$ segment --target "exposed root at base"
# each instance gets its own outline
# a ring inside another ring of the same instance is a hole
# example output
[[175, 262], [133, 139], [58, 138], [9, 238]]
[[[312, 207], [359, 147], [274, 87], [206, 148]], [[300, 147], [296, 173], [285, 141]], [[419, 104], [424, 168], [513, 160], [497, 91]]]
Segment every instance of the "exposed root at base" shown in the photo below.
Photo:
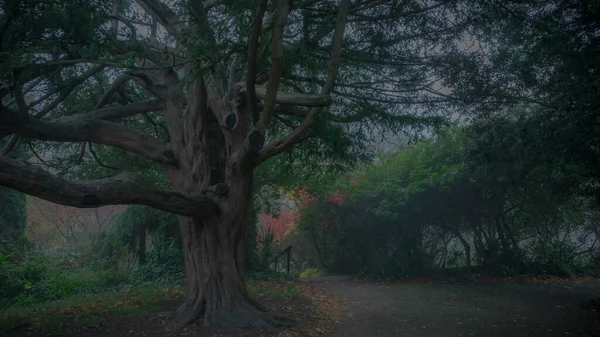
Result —
[[250, 305], [262, 312], [270, 312], [272, 311], [267, 307], [256, 300], [250, 297], [248, 300]]
[[230, 330], [247, 329], [257, 330], [269, 332], [276, 331], [281, 328], [291, 327], [295, 326], [297, 322], [293, 319], [288, 317], [270, 313], [268, 308], [254, 300], [250, 299], [248, 304], [243, 305], [241, 308], [225, 309], [219, 310], [208, 317], [204, 314], [202, 306], [197, 303], [190, 308], [180, 307], [176, 317], [167, 327], [167, 331], [174, 335], [179, 334], [184, 328], [198, 319], [204, 317], [204, 325], [216, 325]]
[[185, 303], [179, 307], [177, 311], [176, 316], [170, 324], [168, 324], [166, 329], [169, 333], [173, 335], [177, 335], [187, 326], [195, 321], [202, 316], [203, 312], [203, 306], [201, 305], [202, 301], [197, 301], [194, 305], [190, 307]]
[[276, 331], [280, 328], [291, 327], [296, 325], [296, 321], [290, 318], [284, 316], [276, 315], [256, 310], [233, 309], [223, 310], [219, 310], [219, 311], [211, 316], [210, 323], [232, 330], [243, 329], [251, 329], [271, 332], [272, 331]]

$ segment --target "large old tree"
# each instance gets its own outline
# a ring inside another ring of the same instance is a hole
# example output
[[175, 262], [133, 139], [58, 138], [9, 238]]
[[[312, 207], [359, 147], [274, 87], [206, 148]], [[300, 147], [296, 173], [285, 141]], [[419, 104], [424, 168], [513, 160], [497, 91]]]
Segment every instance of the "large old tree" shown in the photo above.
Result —
[[[439, 91], [436, 67], [439, 59], [459, 46], [457, 37], [467, 24], [460, 19], [460, 7], [453, 1], [351, 1], [313, 0], [203, 1], [118, 0], [114, 3], [90, 0], [6, 1], [0, 15], [1, 60], [0, 151], [0, 184], [56, 203], [78, 207], [95, 207], [111, 204], [141, 204], [178, 214], [185, 252], [186, 298], [173, 325], [177, 329], [200, 317], [208, 324], [263, 328], [289, 323], [286, 319], [265, 313], [265, 308], [249, 298], [244, 282], [244, 227], [250, 210], [254, 168], [282, 152], [291, 154], [278, 162], [288, 164], [311, 157], [305, 151], [291, 152], [294, 145], [304, 141], [320, 161], [339, 150], [358, 155], [369, 137], [381, 126], [394, 130], [419, 121], [415, 114], [432, 123], [436, 118], [424, 117], [446, 98]], [[115, 150], [142, 158], [144, 168], [150, 161], [160, 166], [152, 172], [130, 172], [139, 166], [104, 162], [98, 152]], [[83, 162], [98, 162], [102, 179], [78, 180], [70, 168]], [[47, 163], [38, 152], [44, 151], [49, 168], [15, 158], [10, 152], [17, 144], [27, 144], [40, 163]], [[166, 173], [169, 187], [150, 184], [143, 176]]]

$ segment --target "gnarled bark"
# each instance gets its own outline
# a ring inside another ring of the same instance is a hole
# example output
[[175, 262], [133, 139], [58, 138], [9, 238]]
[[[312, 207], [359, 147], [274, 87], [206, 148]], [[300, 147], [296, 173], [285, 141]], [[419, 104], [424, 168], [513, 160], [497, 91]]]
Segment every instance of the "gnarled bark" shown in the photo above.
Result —
[[250, 154], [249, 149], [246, 145], [247, 122], [245, 94], [237, 92], [233, 112], [237, 121], [234, 125], [227, 125], [225, 116], [229, 113], [213, 81], [198, 79], [188, 87], [186, 98], [174, 88], [170, 90], [163, 111], [178, 164], [167, 167], [170, 184], [177, 193], [188, 195], [212, 191], [218, 208], [218, 213], [200, 217], [179, 217], [185, 260], [186, 298], [171, 326], [176, 332], [197, 319], [203, 319], [205, 325], [214, 324], [234, 329], [241, 328], [269, 329], [291, 324], [292, 320], [278, 317], [266, 312], [264, 308], [249, 298], [244, 280], [244, 250], [245, 227], [252, 199], [253, 167], [248, 159]]
[[249, 298], [244, 280], [244, 229], [248, 212], [252, 181], [251, 173], [239, 179], [235, 194], [220, 203], [221, 213], [207, 218], [194, 218], [180, 217], [180, 224], [182, 232], [185, 258], [186, 298], [171, 326], [176, 332], [200, 317], [206, 326], [213, 324], [233, 329], [250, 328], [264, 330], [269, 330], [279, 327], [293, 325], [293, 320], [268, 313], [263, 306]]
[[[229, 82], [223, 77], [222, 64], [207, 66], [190, 52], [201, 46], [182, 30], [193, 29], [174, 10], [159, 0], [135, 0], [139, 5], [177, 41], [178, 57], [189, 58], [184, 69], [177, 69], [169, 48], [162, 52], [150, 47], [151, 55], [142, 51], [136, 54], [151, 61], [157, 68], [128, 71], [118, 77], [96, 105], [95, 110], [83, 116], [44, 120], [28, 112], [17, 87], [18, 112], [0, 103], [0, 132], [12, 133], [19, 137], [48, 141], [96, 143], [116, 147], [153, 160], [167, 170], [171, 191], [154, 188], [139, 180], [139, 176], [124, 173], [111, 178], [85, 182], [66, 181], [36, 167], [4, 157], [0, 158], [0, 184], [52, 201], [78, 207], [89, 207], [112, 203], [142, 204], [178, 214], [185, 253], [186, 299], [172, 325], [177, 331], [196, 319], [203, 318], [206, 325], [214, 324], [232, 328], [254, 328], [268, 330], [280, 326], [291, 325], [293, 321], [267, 312], [266, 308], [249, 298], [244, 281], [244, 251], [245, 227], [251, 205], [253, 169], [265, 160], [293, 146], [304, 138], [322, 108], [331, 104], [331, 95], [340, 64], [345, 26], [351, 2], [346, 0], [341, 1], [332, 40], [330, 67], [320, 95], [279, 92], [279, 86], [285, 65], [283, 47], [284, 27], [291, 5], [287, 0], [278, 0], [271, 29], [261, 28], [263, 9], [258, 9], [253, 41], [259, 41], [262, 34], [270, 34], [271, 65], [260, 76], [269, 77], [266, 87], [256, 87], [264, 81], [256, 78], [259, 55], [268, 48], [262, 46], [260, 54], [255, 47], [249, 48], [248, 73], [253, 76], [243, 81], [235, 76], [240, 63], [235, 61], [229, 69]], [[302, 123], [290, 134], [267, 144], [269, 128], [277, 105], [297, 105], [311, 107]], [[108, 121], [161, 109], [171, 142], [167, 144], [136, 129]], [[106, 105], [117, 92], [127, 101], [121, 85], [132, 79], [158, 100], [132, 103], [122, 107]], [[192, 0], [188, 5], [193, 23], [202, 27], [202, 36], [211, 43], [216, 39], [207, 24], [204, 5], [201, 0]], [[116, 38], [113, 46], [99, 44], [111, 55], [120, 55], [134, 47], [124, 49]], [[255, 119], [250, 121], [247, 105], [252, 105]], [[116, 14], [110, 17], [129, 26], [127, 21]], [[179, 79], [182, 71], [189, 81], [183, 86]], [[248, 83], [249, 95], [236, 81]], [[70, 65], [81, 61], [67, 60]], [[262, 111], [256, 110], [262, 100]]]

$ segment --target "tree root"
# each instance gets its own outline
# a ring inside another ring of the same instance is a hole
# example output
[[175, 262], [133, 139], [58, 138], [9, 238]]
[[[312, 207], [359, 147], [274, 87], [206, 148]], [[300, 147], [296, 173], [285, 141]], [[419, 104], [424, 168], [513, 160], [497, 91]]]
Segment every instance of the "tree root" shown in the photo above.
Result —
[[209, 315], [204, 312], [204, 308], [199, 302], [195, 302], [191, 307], [189, 305], [180, 307], [174, 320], [168, 325], [167, 330], [170, 334], [175, 335], [179, 334], [185, 327], [200, 318], [204, 317], [204, 324], [220, 326], [230, 330], [249, 329], [271, 332], [276, 331], [281, 328], [291, 327], [296, 325], [296, 321], [291, 318], [271, 313], [269, 309], [255, 300], [249, 298], [248, 302], [234, 308], [227, 308], [221, 309]]
[[271, 312], [271, 310], [267, 307], [256, 300], [252, 298], [249, 298], [248, 300], [250, 305], [262, 312]]
[[203, 301], [201, 300], [196, 300], [191, 307], [186, 301], [185, 303], [178, 308], [176, 316], [170, 324], [168, 324], [166, 329], [171, 335], [175, 336], [182, 332], [184, 328], [195, 321], [202, 316], [204, 310]]
[[255, 309], [250, 310], [240, 309], [223, 309], [213, 314], [210, 319], [210, 323], [232, 330], [245, 329], [252, 329], [270, 332], [276, 331], [280, 328], [291, 327], [295, 325], [296, 321], [290, 318], [259, 311]]

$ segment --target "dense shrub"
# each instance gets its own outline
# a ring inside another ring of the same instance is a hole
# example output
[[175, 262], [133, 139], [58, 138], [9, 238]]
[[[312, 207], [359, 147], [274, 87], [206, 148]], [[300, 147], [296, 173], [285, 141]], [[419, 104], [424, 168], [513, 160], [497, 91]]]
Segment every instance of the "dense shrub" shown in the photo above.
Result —
[[2, 303], [23, 302], [30, 296], [33, 286], [43, 280], [46, 275], [47, 271], [43, 261], [36, 257], [27, 259], [21, 256], [17, 257], [0, 254], [0, 298]]
[[176, 239], [171, 239], [159, 234], [153, 238], [154, 247], [147, 252], [146, 262], [137, 269], [133, 276], [134, 282], [143, 283], [153, 283], [176, 284], [182, 283], [184, 279], [183, 256], [182, 250], [177, 243]]

